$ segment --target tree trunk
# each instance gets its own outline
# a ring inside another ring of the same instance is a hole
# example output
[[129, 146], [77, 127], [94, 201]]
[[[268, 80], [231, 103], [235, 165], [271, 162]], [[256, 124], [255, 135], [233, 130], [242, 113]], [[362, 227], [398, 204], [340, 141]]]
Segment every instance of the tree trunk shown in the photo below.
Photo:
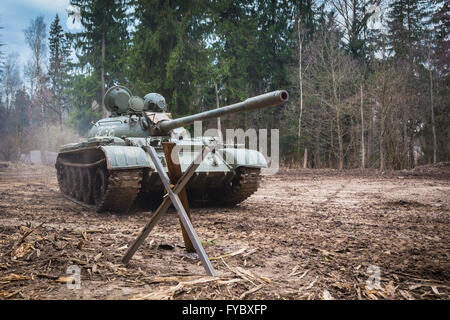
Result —
[[381, 124], [381, 128], [380, 141], [379, 140], [380, 146], [380, 171], [384, 171], [385, 169], [385, 162], [384, 157], [385, 159], [384, 152], [384, 122], [382, 119]]
[[366, 166], [365, 153], [365, 147], [364, 128], [364, 123], [363, 104], [363, 86], [361, 83], [360, 90], [361, 102], [360, 106], [361, 116], [361, 164], [363, 170]]
[[[437, 160], [437, 142], [435, 126], [434, 111], [434, 106], [433, 85], [433, 78], [431, 66], [430, 65], [429, 70], [430, 78], [430, 97], [431, 117], [432, 126], [433, 144], [433, 163], [436, 164]], [[431, 48], [429, 45], [429, 62], [431, 62]]]
[[107, 115], [107, 111], [105, 107], [105, 103], [104, 99], [105, 93], [105, 65], [104, 67], [105, 59], [105, 32], [103, 32], [102, 35], [102, 39], [101, 58], [101, 96], [103, 116], [106, 117]]
[[332, 74], [333, 96], [333, 103], [335, 107], [336, 115], [337, 139], [338, 137], [338, 169], [343, 171], [344, 163], [343, 139], [342, 126], [340, 116], [340, 107], [338, 104], [339, 99], [338, 98], [336, 78], [334, 67], [332, 64], [331, 69]]
[[299, 56], [298, 60], [299, 70], [298, 69], [299, 75], [299, 89], [300, 109], [298, 121], [298, 131], [297, 146], [297, 150], [300, 151], [301, 126], [302, 125], [303, 105], [303, 91], [302, 70], [302, 43], [303, 41], [300, 30], [301, 27], [300, 22], [300, 17], [298, 20], [298, 32], [299, 52]]
[[303, 168], [307, 168], [308, 156], [308, 151], [306, 147], [304, 150]]
[[314, 159], [314, 168], [320, 168], [321, 163], [320, 160], [320, 142], [321, 124], [321, 120], [318, 120], [316, 124], [315, 144], [315, 149], [314, 154], [315, 152]]
[[56, 102], [57, 106], [55, 108], [57, 111], [58, 120], [60, 129], [62, 129], [62, 90], [59, 85], [56, 85], [56, 91], [55, 89], [56, 95]]
[[335, 154], [334, 141], [334, 126], [332, 121], [330, 121], [330, 147], [328, 155], [328, 162], [329, 162], [328, 166], [329, 168], [333, 168], [333, 155]]
[[58, 114], [59, 122], [60, 129], [62, 129], [63, 125], [62, 124], [62, 111], [61, 108]]
[[[223, 138], [221, 126], [221, 120], [219, 116], [217, 119], [217, 124], [218, 136], [221, 142], [223, 142]], [[219, 98], [217, 84], [218, 83], [214, 82], [215, 87], [216, 101], [216, 107], [219, 108], [220, 106], [219, 102]]]
[[338, 168], [339, 170], [343, 170], [344, 166], [344, 158], [343, 141], [342, 128], [340, 116], [340, 112], [338, 107], [336, 107], [336, 119], [337, 125], [338, 145]]
[[374, 144], [375, 130], [375, 115], [374, 108], [375, 107], [371, 106], [369, 116], [370, 114], [369, 127], [368, 131], [367, 150], [367, 158], [369, 162], [373, 154], [375, 153], [373, 149]]
[[380, 158], [380, 171], [384, 171], [385, 169], [385, 120], [384, 107], [386, 107], [382, 105], [382, 107], [380, 119], [380, 138], [379, 142]]

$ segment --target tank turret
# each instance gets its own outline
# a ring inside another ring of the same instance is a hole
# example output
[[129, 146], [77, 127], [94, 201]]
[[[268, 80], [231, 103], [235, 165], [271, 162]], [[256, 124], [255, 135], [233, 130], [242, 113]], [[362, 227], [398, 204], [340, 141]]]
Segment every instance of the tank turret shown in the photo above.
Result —
[[[260, 109], [278, 105], [288, 100], [288, 93], [284, 90], [275, 91], [249, 98], [241, 102], [177, 119], [171, 119], [171, 114], [165, 112], [167, 107], [164, 97], [156, 93], [149, 93], [143, 99], [132, 95], [128, 89], [122, 86], [116, 86], [109, 89], [105, 96], [105, 105], [107, 110], [111, 112], [112, 117], [100, 120], [90, 132], [89, 137], [99, 135], [99, 131], [103, 136], [105, 126], [115, 127], [114, 132], [120, 133], [119, 137], [126, 136], [127, 127], [131, 127], [131, 125], [124, 125], [121, 129], [117, 118], [121, 116], [135, 116], [144, 118], [138, 120], [141, 124], [141, 130], [134, 128], [130, 132], [130, 136], [160, 136], [169, 135], [171, 130], [189, 125], [197, 121], [207, 120], [235, 113]], [[130, 123], [127, 121], [122, 121], [123, 124]], [[129, 122], [133, 122], [132, 118]]]

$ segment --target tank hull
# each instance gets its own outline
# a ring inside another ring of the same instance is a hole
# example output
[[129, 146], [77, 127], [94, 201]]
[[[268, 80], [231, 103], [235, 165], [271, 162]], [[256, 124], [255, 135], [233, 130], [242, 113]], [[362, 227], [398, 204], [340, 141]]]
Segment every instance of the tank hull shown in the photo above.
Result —
[[[149, 208], [155, 207], [161, 200], [165, 192], [162, 183], [148, 154], [141, 147], [152, 142], [147, 139], [134, 140], [132, 146], [129, 140], [122, 144], [118, 144], [117, 138], [97, 137], [96, 141], [89, 141], [89, 143], [71, 144], [63, 147], [57, 158], [56, 165], [58, 180], [62, 193], [76, 201], [82, 202], [88, 205], [93, 205], [98, 212], [106, 211], [119, 212], [127, 211], [134, 205], [138, 207]], [[204, 159], [187, 185], [187, 191], [190, 203], [196, 206], [227, 205], [234, 205], [243, 201], [257, 190], [260, 177], [260, 169], [266, 166], [265, 158], [257, 151], [253, 150], [221, 147], [217, 147]], [[203, 142], [194, 139], [178, 144], [181, 170], [184, 172], [201, 149]], [[161, 145], [155, 148], [167, 173], [167, 167], [164, 154]]]

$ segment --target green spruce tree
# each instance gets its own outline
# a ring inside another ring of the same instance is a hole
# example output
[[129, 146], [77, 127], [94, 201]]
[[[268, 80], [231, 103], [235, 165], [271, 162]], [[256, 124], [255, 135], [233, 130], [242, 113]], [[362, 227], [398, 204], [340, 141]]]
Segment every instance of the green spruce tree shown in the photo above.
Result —
[[[79, 74], [88, 74], [92, 79], [87, 80], [85, 85], [95, 85], [92, 87], [84, 89], [90, 92], [88, 97], [89, 103], [83, 108], [90, 108], [93, 100], [100, 101], [102, 106], [104, 106], [103, 100], [106, 88], [118, 83], [124, 82], [124, 77], [123, 73], [124, 67], [123, 63], [126, 50], [129, 43], [129, 36], [127, 28], [129, 23], [129, 17], [127, 10], [130, 0], [96, 0], [92, 1], [88, 0], [72, 0], [71, 4], [80, 7], [82, 31], [70, 35], [77, 55], [78, 61], [76, 67]], [[81, 85], [81, 79], [78, 79], [77, 85]]]
[[64, 107], [66, 103], [66, 95], [65, 93], [68, 86], [69, 76], [70, 43], [66, 37], [60, 24], [60, 20], [58, 14], [51, 25], [49, 35], [49, 60], [48, 73], [51, 91], [53, 96], [52, 103], [52, 109], [57, 115], [60, 127], [62, 127], [62, 116]]
[[411, 64], [418, 62], [417, 60], [424, 35], [429, 31], [426, 22], [426, 18], [429, 13], [428, 5], [428, 1], [420, 0], [395, 0], [390, 4], [389, 9], [388, 23], [389, 33], [389, 41], [391, 52], [397, 60], [401, 59], [406, 61]]
[[[133, 39], [129, 54], [127, 78], [129, 79], [133, 93], [141, 95], [151, 92], [158, 92], [165, 97], [171, 111], [176, 115], [182, 115], [198, 111], [205, 105], [213, 102], [214, 85], [210, 70], [210, 58], [208, 54], [206, 39], [205, 8], [203, 1], [175, 1], [137, 0], [135, 10], [135, 16], [138, 23], [133, 34]], [[205, 101], [208, 90], [210, 98]]]
[[392, 60], [398, 68], [398, 72], [405, 74], [405, 79], [404, 86], [397, 89], [404, 92], [405, 98], [397, 107], [401, 110], [401, 119], [399, 132], [401, 132], [401, 145], [399, 157], [403, 160], [399, 161], [399, 168], [410, 168], [414, 166], [414, 145], [420, 125], [423, 120], [421, 108], [423, 97], [421, 93], [424, 89], [420, 74], [423, 74], [423, 63], [426, 57], [423, 53], [425, 35], [429, 33], [426, 16], [430, 13], [427, 6], [427, 1], [421, 0], [395, 0], [390, 5], [388, 19], [388, 39]]

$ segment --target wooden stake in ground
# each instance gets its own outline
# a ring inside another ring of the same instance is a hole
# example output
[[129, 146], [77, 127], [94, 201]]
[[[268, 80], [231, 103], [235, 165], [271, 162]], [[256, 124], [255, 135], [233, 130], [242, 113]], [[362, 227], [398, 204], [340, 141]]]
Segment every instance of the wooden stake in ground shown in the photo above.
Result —
[[[181, 178], [182, 172], [179, 159], [178, 152], [173, 152], [173, 150], [176, 146], [176, 143], [170, 142], [163, 142], [162, 144], [168, 169], [168, 173], [170, 180], [173, 185]], [[195, 249], [189, 238], [189, 237], [180, 219], [180, 224], [187, 253], [188, 252], [195, 252]], [[190, 220], [191, 218], [188, 200], [186, 190], [184, 187], [178, 194], [178, 195]]]
[[174, 206], [194, 248], [198, 255], [207, 274], [211, 276], [216, 276], [215, 271], [210, 262], [193, 227], [180, 199], [178, 194], [186, 185], [206, 155], [210, 151], [208, 147], [203, 146], [202, 150], [187, 169], [174, 187], [170, 185], [170, 180], [166, 173], [156, 152], [153, 147], [142, 147], [150, 156], [155, 166], [157, 172], [167, 192], [167, 196], [165, 196], [162, 203], [155, 212], [151, 219], [144, 228], [134, 242], [127, 251], [122, 259], [122, 260], [126, 265], [156, 224], [165, 213], [170, 206], [171, 202]]

